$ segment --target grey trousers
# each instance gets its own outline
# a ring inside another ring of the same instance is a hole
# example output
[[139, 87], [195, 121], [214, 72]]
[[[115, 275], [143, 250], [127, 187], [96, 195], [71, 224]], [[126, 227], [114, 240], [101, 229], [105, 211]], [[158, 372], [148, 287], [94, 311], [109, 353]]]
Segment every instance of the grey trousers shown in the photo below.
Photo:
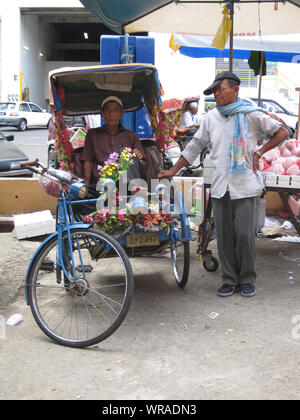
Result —
[[256, 256], [255, 233], [256, 207], [257, 197], [232, 200], [230, 198], [229, 192], [227, 192], [221, 199], [212, 198], [213, 213], [216, 225], [217, 242], [219, 258], [222, 270], [222, 276], [223, 284], [230, 284], [236, 286], [243, 284], [254, 284], [256, 279]]

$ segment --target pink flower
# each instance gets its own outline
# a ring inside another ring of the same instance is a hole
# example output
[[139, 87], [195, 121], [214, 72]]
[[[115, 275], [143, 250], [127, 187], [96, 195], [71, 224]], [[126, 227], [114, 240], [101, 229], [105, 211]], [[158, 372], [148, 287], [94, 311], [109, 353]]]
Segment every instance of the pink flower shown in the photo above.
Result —
[[126, 215], [126, 211], [123, 209], [119, 209], [121, 210], [118, 210], [117, 220], [123, 221]]
[[101, 210], [97, 212], [94, 216], [94, 222], [98, 224], [106, 223], [105, 222], [109, 216], [110, 215], [108, 210], [102, 209]]
[[93, 219], [91, 215], [85, 215], [83, 218], [83, 223], [89, 224], [93, 224]]

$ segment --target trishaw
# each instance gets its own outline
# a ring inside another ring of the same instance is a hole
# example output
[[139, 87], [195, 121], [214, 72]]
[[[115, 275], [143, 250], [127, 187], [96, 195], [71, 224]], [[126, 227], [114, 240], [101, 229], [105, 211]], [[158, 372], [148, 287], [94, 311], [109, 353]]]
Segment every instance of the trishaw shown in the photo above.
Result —
[[[32, 171], [40, 174], [40, 183], [47, 193], [58, 197], [57, 214], [57, 231], [48, 237], [37, 250], [27, 270], [26, 283], [26, 299], [40, 328], [50, 337], [61, 344], [76, 347], [88, 346], [104, 340], [118, 328], [128, 312], [133, 292], [133, 274], [128, 257], [150, 255], [169, 248], [174, 276], [179, 287], [184, 287], [188, 281], [190, 258], [189, 242], [192, 238], [189, 223], [189, 215], [178, 183], [156, 181], [135, 194], [124, 196], [115, 188], [107, 187], [112, 184], [111, 179], [99, 176], [98, 197], [90, 197], [88, 188], [78, 176], [81, 172], [80, 155], [82, 143], [78, 142], [77, 148], [67, 138], [63, 115], [87, 115], [98, 114], [103, 98], [115, 94], [122, 99], [124, 111], [128, 112], [143, 109], [153, 129], [154, 137], [141, 140], [147, 154], [158, 157], [151, 167], [151, 177], [154, 182], [163, 159], [166, 146], [161, 125], [161, 88], [155, 67], [149, 64], [127, 64], [125, 65], [99, 66], [76, 68], [65, 68], [50, 72], [50, 102], [53, 109], [57, 127], [56, 152], [60, 169], [47, 168], [37, 161], [26, 164]], [[96, 206], [87, 212], [81, 213], [84, 205]]]

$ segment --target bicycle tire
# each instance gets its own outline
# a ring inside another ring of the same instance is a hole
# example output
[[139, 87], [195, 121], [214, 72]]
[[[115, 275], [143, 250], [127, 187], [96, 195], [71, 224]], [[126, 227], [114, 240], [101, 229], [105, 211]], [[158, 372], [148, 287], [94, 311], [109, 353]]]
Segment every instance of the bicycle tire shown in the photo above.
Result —
[[[56, 258], [58, 239], [56, 235], [42, 247], [35, 260], [28, 278], [28, 299], [35, 320], [44, 333], [59, 344], [71, 347], [87, 347], [98, 343], [109, 337], [121, 324], [128, 312], [133, 294], [134, 283], [131, 265], [125, 251], [115, 239], [104, 233], [91, 228], [70, 228], [70, 235], [74, 260], [74, 264], [68, 264], [70, 273], [74, 268], [80, 277], [73, 283], [66, 282], [66, 275], [57, 276], [57, 262]], [[51, 272], [45, 272], [43, 263], [46, 259], [52, 261], [55, 267]], [[69, 237], [65, 231], [62, 238], [63, 242]]]
[[181, 288], [185, 287], [188, 281], [189, 276], [190, 260], [190, 246], [189, 242], [182, 242], [180, 239], [178, 240], [171, 241], [170, 247], [172, 267], [174, 276], [176, 281], [177, 285]]
[[204, 267], [206, 271], [211, 272], [215, 272], [219, 267], [219, 263], [218, 259], [213, 256], [210, 256], [210, 258], [206, 260], [204, 258], [203, 263], [203, 267]]

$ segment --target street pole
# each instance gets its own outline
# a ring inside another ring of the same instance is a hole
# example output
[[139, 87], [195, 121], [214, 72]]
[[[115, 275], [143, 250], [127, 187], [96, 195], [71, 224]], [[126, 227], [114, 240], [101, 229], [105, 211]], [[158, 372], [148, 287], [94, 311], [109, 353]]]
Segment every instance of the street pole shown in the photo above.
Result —
[[233, 67], [233, 34], [234, 16], [234, 0], [233, 0], [229, 3], [231, 3], [230, 17], [231, 21], [230, 41], [230, 49], [229, 66], [229, 71], [233, 72], [232, 71]]
[[19, 81], [19, 99], [21, 102], [23, 98], [21, 97], [23, 96], [22, 93], [22, 78], [24, 74], [23, 72], [20, 72]]

